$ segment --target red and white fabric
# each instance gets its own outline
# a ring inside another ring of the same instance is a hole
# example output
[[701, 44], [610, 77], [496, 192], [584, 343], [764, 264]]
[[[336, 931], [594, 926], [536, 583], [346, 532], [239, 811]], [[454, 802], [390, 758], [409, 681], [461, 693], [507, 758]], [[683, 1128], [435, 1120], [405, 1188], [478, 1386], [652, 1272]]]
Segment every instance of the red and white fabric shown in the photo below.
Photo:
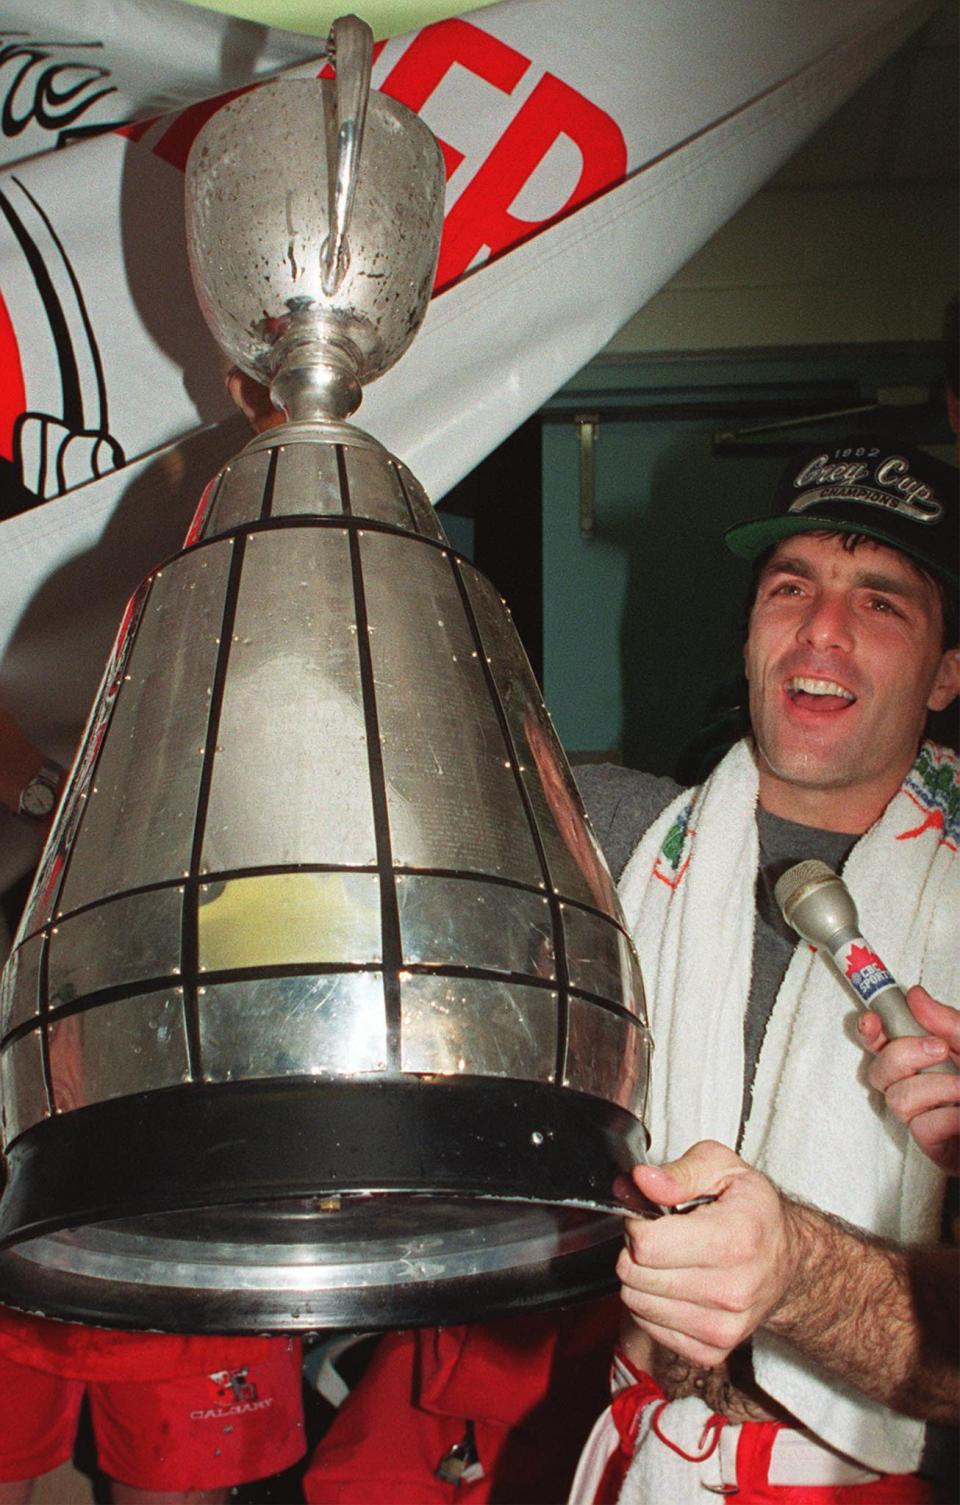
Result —
[[817, 1441], [810, 1434], [774, 1421], [735, 1423], [715, 1412], [695, 1394], [671, 1402], [657, 1383], [618, 1352], [612, 1369], [612, 1402], [598, 1420], [583, 1451], [569, 1496], [569, 1505], [650, 1505], [659, 1500], [674, 1505], [700, 1505], [709, 1494], [734, 1496], [738, 1505], [932, 1505], [945, 1498], [933, 1482], [910, 1475], [881, 1475]]

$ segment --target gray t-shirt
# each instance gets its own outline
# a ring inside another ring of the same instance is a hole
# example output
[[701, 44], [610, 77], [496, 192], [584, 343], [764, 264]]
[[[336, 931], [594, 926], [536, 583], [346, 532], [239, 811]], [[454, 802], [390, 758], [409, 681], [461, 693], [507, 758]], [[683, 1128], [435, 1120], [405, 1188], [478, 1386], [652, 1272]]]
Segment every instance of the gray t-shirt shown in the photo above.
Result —
[[[819, 859], [838, 871], [858, 837], [854, 834], [838, 833], [799, 825], [758, 808], [760, 858], [756, 886], [756, 911], [750, 992], [744, 1019], [745, 1067], [740, 1137], [751, 1109], [753, 1082], [759, 1053], [772, 1008], [797, 940], [796, 934], [785, 924], [774, 898], [774, 885], [783, 872], [800, 860]], [[682, 789], [675, 781], [607, 764], [579, 766], [574, 770], [592, 825], [615, 879], [619, 878], [633, 850], [647, 829]]]

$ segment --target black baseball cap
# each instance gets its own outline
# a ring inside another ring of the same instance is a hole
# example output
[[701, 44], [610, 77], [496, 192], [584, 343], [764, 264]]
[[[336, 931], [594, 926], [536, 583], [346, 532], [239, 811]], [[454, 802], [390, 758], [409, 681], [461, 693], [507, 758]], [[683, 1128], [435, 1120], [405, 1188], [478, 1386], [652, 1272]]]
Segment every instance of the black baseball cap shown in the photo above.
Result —
[[958, 469], [914, 447], [860, 437], [810, 450], [793, 460], [777, 485], [772, 515], [738, 524], [724, 532], [724, 540], [731, 552], [752, 560], [781, 539], [803, 532], [834, 531], [862, 534], [898, 550], [945, 582], [956, 594], [960, 580], [960, 506]]

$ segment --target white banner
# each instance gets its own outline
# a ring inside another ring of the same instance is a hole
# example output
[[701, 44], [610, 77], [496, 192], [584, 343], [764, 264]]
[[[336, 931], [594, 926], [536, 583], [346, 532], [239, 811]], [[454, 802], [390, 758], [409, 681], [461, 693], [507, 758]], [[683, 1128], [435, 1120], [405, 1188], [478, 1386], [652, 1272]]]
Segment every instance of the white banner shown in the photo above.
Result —
[[0, 163], [8, 164], [39, 153], [77, 143], [93, 133], [146, 114], [167, 112], [317, 56], [323, 49], [316, 36], [305, 37], [224, 17], [175, 0], [40, 0], [2, 0], [0, 20]]
[[[594, 0], [586, 26], [581, 0], [509, 0], [379, 45], [373, 83], [418, 111], [441, 141], [449, 177], [438, 284], [423, 330], [398, 366], [369, 388], [357, 419], [409, 463], [435, 498], [447, 490], [594, 354], [930, 12], [927, 0], [699, 0]], [[10, 519], [0, 524], [0, 701], [53, 756], [68, 756], [114, 632], [120, 605], [149, 566], [171, 549], [200, 489], [199, 457], [212, 468], [242, 441], [238, 430], [206, 432], [228, 415], [220, 357], [200, 319], [188, 277], [183, 234], [182, 169], [191, 140], [215, 102], [94, 135], [77, 133], [172, 96], [193, 98], [291, 66], [315, 72], [316, 41], [218, 17], [169, 0], [44, 0], [43, 36], [103, 43], [72, 54], [19, 37], [20, 57], [0, 51], [0, 115], [7, 138], [8, 165], [0, 177], [0, 466]], [[22, 0], [0, 0], [4, 34], [38, 31]], [[87, 107], [68, 122], [65, 102], [73, 86]]]

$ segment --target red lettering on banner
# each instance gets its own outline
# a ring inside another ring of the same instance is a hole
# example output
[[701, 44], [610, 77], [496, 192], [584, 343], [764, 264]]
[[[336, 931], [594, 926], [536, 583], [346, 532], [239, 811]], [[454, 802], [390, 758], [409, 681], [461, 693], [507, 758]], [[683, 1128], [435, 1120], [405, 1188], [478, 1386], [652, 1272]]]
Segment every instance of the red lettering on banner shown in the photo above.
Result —
[[[434, 292], [459, 279], [486, 247], [492, 258], [624, 179], [627, 163], [626, 143], [619, 125], [608, 113], [551, 73], [545, 73], [446, 215]], [[382, 90], [418, 113], [455, 64], [460, 66], [508, 96], [530, 67], [530, 59], [506, 43], [462, 19], [451, 19], [426, 27], [416, 33], [383, 82]], [[559, 138], [566, 137], [580, 153], [581, 169], [577, 183], [562, 205], [538, 221], [522, 220], [510, 208]], [[152, 149], [159, 156], [183, 171], [192, 142], [206, 120], [228, 101], [258, 86], [254, 84], [196, 103], [176, 116]], [[463, 152], [439, 139], [448, 178], [464, 160]], [[118, 132], [137, 141], [154, 120], [121, 127]], [[332, 77], [334, 69], [326, 63], [317, 76]], [[375, 60], [386, 44], [379, 41], [374, 48]]]
[[[415, 112], [419, 112], [453, 66], [458, 64], [506, 94], [510, 94], [530, 65], [530, 60], [510, 46], [466, 21], [455, 19], [430, 25], [416, 34], [383, 83], [382, 90]], [[438, 137], [448, 180], [464, 158], [462, 153]]]
[[[627, 153], [623, 132], [612, 117], [554, 75], [546, 73], [446, 216], [435, 288], [437, 292], [461, 276], [485, 246], [493, 257], [622, 179], [626, 173]], [[580, 151], [583, 166], [577, 183], [563, 205], [541, 221], [525, 221], [510, 213], [510, 206], [559, 137], [566, 136]]]
[[0, 296], [0, 368], [3, 372], [3, 381], [0, 385], [0, 455], [9, 459], [13, 459], [13, 438], [15, 422], [26, 406], [25, 387], [21, 362], [13, 324], [2, 296]]

